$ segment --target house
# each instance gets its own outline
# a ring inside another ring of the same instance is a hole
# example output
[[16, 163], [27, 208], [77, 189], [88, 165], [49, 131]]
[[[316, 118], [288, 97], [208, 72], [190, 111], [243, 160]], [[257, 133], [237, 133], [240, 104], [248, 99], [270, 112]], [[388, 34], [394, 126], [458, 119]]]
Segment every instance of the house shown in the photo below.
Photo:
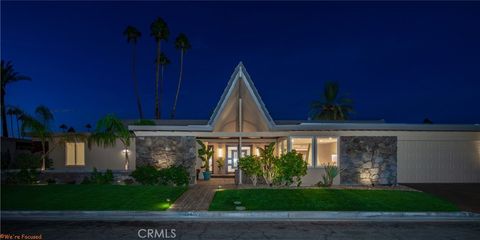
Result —
[[[480, 182], [480, 125], [404, 124], [393, 124], [376, 121], [369, 122], [359, 121], [330, 122], [326, 121], [286, 121], [274, 120], [269, 113], [244, 65], [240, 63], [235, 69], [210, 119], [206, 120], [157, 120], [156, 125], [146, 126], [129, 125], [129, 129], [135, 133], [134, 143], [129, 150], [122, 149], [120, 144], [113, 148], [86, 148], [83, 143], [68, 143], [62, 148], [58, 148], [51, 154], [55, 171], [70, 172], [89, 171], [93, 168], [122, 171], [125, 151], [130, 153], [130, 171], [137, 166], [149, 164], [162, 168], [173, 164], [185, 166], [189, 170], [193, 183], [200, 164], [197, 154], [197, 138], [213, 149], [215, 153], [209, 164], [214, 175], [234, 174], [237, 169], [239, 155], [259, 154], [259, 148], [274, 142], [277, 155], [294, 149], [301, 153], [308, 166], [308, 173], [303, 179], [303, 185], [311, 185], [319, 181], [323, 173], [322, 164], [335, 164], [342, 169], [341, 174], [335, 180], [335, 184], [371, 184]], [[239, 184], [248, 180], [239, 174]], [[222, 167], [218, 167], [217, 160], [224, 163]]]

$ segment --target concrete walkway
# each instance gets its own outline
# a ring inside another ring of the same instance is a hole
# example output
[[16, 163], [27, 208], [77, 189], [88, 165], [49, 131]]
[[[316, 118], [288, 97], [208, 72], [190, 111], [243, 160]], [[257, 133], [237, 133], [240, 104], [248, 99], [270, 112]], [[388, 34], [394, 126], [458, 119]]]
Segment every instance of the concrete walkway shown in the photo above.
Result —
[[231, 189], [236, 188], [233, 178], [213, 178], [208, 181], [203, 181], [199, 180], [198, 183], [193, 186], [188, 190], [179, 198], [175, 202], [167, 211], [203, 211], [208, 210], [210, 204], [213, 199], [215, 192], [220, 187], [224, 189]]

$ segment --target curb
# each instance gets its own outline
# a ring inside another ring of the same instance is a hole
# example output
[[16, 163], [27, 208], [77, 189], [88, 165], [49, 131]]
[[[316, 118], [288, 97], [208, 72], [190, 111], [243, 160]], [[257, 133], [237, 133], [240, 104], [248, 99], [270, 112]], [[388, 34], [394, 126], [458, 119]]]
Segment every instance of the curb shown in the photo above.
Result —
[[291, 211], [283, 212], [261, 211], [206, 211], [184, 212], [173, 212], [167, 211], [163, 212], [147, 211], [1, 211], [1, 217], [2, 221], [8, 220], [15, 221], [37, 220], [48, 221], [415, 221], [430, 222], [471, 221], [480, 222], [480, 214], [468, 212], [349, 212], [341, 211], [337, 212], [333, 211]]

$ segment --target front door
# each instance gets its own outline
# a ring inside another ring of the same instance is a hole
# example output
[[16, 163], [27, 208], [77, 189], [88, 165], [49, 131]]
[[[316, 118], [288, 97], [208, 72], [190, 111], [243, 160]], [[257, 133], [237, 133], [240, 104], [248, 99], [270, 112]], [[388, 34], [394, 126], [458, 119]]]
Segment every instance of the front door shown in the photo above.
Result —
[[[239, 160], [238, 151], [238, 147], [236, 146], [228, 146], [227, 149], [227, 173], [233, 173], [238, 166], [238, 158]], [[251, 154], [251, 148], [247, 146], [242, 146], [242, 157], [245, 156], [247, 156]]]

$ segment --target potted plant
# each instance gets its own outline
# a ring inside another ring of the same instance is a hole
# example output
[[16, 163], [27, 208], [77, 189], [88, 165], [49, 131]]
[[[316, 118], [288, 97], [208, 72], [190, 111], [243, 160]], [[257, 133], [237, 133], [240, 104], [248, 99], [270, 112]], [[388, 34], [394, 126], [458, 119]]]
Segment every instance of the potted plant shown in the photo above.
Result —
[[198, 154], [199, 156], [202, 160], [203, 166], [201, 167], [205, 169], [203, 173], [204, 179], [205, 180], [209, 180], [211, 176], [211, 173], [209, 167], [209, 159], [214, 155], [214, 151], [213, 148], [210, 148], [205, 145], [202, 141], [198, 140], [197, 139], [197, 143], [201, 146], [200, 147], [198, 150]]
[[224, 165], [224, 159], [221, 157], [216, 160], [216, 165], [218, 169], [218, 173], [221, 173], [221, 171]]

